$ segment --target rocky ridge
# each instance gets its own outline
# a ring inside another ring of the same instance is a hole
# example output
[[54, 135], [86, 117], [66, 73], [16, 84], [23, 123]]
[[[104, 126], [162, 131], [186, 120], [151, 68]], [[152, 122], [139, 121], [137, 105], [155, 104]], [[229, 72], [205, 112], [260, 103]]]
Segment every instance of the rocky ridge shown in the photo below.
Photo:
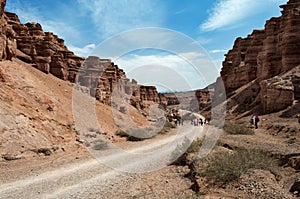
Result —
[[33, 22], [22, 24], [16, 14], [8, 12], [3, 12], [5, 1], [2, 1], [2, 14], [1, 18], [2, 38], [2, 56], [0, 56], [1, 60], [10, 60], [14, 57], [18, 58], [26, 63], [31, 64], [38, 69], [46, 73], [50, 73], [59, 78], [64, 80], [68, 80], [74, 82], [77, 72], [84, 60], [84, 59], [78, 56], [74, 55], [74, 53], [68, 50], [64, 44], [64, 40], [59, 38], [58, 36], [50, 32], [44, 32], [41, 25], [38, 23]]
[[126, 95], [130, 97], [129, 103], [139, 109], [143, 109], [144, 103], [142, 102], [148, 101], [160, 104], [166, 106], [167, 104], [165, 96], [163, 94], [159, 94], [155, 86], [148, 86], [140, 85], [133, 79], [130, 81], [126, 76], [125, 72], [116, 65], [109, 59], [101, 59], [95, 56], [89, 56], [85, 61], [82, 66], [78, 74], [77, 82], [81, 85], [89, 88], [90, 95], [94, 97], [101, 102], [106, 104], [110, 104], [111, 102], [112, 95], [116, 95], [117, 93], [121, 95]]
[[67, 80], [71, 82], [75, 82], [77, 74], [81, 66], [83, 66], [82, 72], [84, 70], [86, 74], [82, 75], [80, 80], [83, 85], [91, 88], [90, 93], [102, 102], [108, 104], [115, 85], [123, 85], [123, 90], [127, 93], [132, 93], [132, 104], [139, 108], [143, 101], [150, 101], [164, 105], [166, 105], [166, 101], [165, 97], [157, 92], [156, 87], [152, 86], [148, 86], [138, 85], [135, 80], [129, 81], [123, 70], [116, 65], [109, 59], [101, 59], [97, 57], [90, 57], [87, 59], [77, 56], [66, 47], [63, 40], [56, 35], [50, 32], [44, 32], [40, 23], [30, 22], [23, 25], [16, 14], [3, 11], [7, 0], [1, 0], [1, 7], [0, 48], [0, 60], [12, 60], [12, 58], [17, 58], [26, 63], [31, 64], [36, 68], [46, 73], [50, 73], [63, 80]]
[[[285, 109], [293, 104], [295, 100], [299, 100], [299, 74], [297, 70], [292, 73], [287, 73], [292, 69], [296, 67], [300, 64], [300, 31], [299, 27], [300, 23], [300, 1], [296, 0], [290, 0], [286, 5], [282, 5], [282, 16], [278, 17], [274, 17], [267, 21], [263, 30], [255, 30], [245, 38], [237, 38], [232, 49], [228, 51], [223, 62], [223, 66], [221, 72], [221, 77], [224, 83], [228, 98], [234, 102], [229, 104], [229, 108], [233, 114], [245, 113], [251, 110], [262, 113], [269, 113]], [[238, 106], [233, 109], [233, 104], [239, 104]], [[243, 95], [235, 95], [239, 91]]]

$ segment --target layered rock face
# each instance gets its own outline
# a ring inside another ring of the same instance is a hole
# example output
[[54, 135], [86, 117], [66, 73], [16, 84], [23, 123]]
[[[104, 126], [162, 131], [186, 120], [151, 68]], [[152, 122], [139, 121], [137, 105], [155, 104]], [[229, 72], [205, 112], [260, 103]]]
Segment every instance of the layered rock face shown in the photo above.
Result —
[[65, 80], [70, 80], [72, 83], [75, 79], [76, 74], [84, 59], [80, 57], [74, 55], [74, 53], [68, 50], [64, 44], [64, 40], [59, 38], [52, 33], [48, 32], [44, 32], [40, 24], [32, 22], [24, 24], [21, 24], [17, 15], [13, 13], [5, 12], [5, 17], [8, 24], [12, 29], [14, 33], [13, 37], [16, 42], [16, 57], [27, 63], [30, 63], [40, 70], [46, 73], [50, 73], [59, 78]]
[[15, 33], [12, 29], [12, 28], [7, 22], [6, 17], [4, 12], [4, 8], [6, 3], [6, 0], [0, 0], [0, 60], [10, 60], [15, 56], [16, 52], [16, 46]]
[[[252, 105], [256, 105], [260, 103], [265, 113], [277, 111], [283, 109], [292, 104], [298, 88], [289, 86], [291, 81], [282, 81], [282, 78], [272, 78], [276, 76], [281, 76], [300, 64], [300, 0], [290, 0], [286, 5], [282, 5], [282, 16], [272, 18], [266, 22], [264, 30], [255, 30], [245, 38], [238, 38], [235, 42], [233, 48], [226, 55], [221, 72], [221, 76], [228, 96], [234, 95], [238, 89], [245, 87], [244, 90], [253, 89], [253, 80], [260, 88], [254, 92], [246, 92], [250, 95], [243, 98], [254, 98]], [[273, 108], [269, 101], [280, 99], [276, 101], [281, 105]], [[292, 88], [294, 95], [290, 94]], [[287, 95], [286, 98], [282, 96]], [[236, 103], [243, 103], [238, 101]], [[278, 80], [278, 86], [276, 82]], [[285, 86], [281, 84], [286, 84]]]
[[141, 108], [141, 103], [145, 101], [150, 101], [166, 106], [167, 102], [165, 97], [163, 94], [159, 94], [155, 86], [148, 86], [140, 85], [134, 80], [131, 81], [126, 77], [125, 72], [116, 65], [109, 59], [101, 59], [94, 56], [89, 56], [85, 61], [82, 67], [79, 72], [78, 81], [80, 85], [88, 87], [90, 91], [90, 95], [95, 97], [98, 100], [106, 104], [110, 104], [112, 95], [125, 95], [130, 97], [130, 103], [136, 107]]
[[294, 88], [291, 79], [288, 77], [284, 79], [284, 78], [279, 77], [275, 77], [270, 79], [262, 81], [260, 84], [261, 88], [261, 92], [260, 90], [264, 110], [263, 111], [267, 113], [270, 112], [279, 111], [289, 106], [294, 102], [290, 99], [294, 99]]
[[14, 56], [27, 63], [31, 64], [38, 69], [46, 73], [50, 73], [61, 79], [75, 82], [78, 72], [79, 72], [79, 83], [89, 88], [90, 94], [102, 102], [108, 104], [115, 88], [119, 89], [132, 97], [132, 104], [140, 107], [141, 101], [151, 101], [165, 105], [167, 104], [166, 99], [163, 94], [159, 94], [154, 86], [144, 86], [138, 85], [136, 81], [127, 79], [124, 71], [108, 59], [101, 59], [97, 57], [89, 57], [86, 61], [81, 57], [74, 55], [74, 53], [68, 50], [64, 44], [64, 40], [60, 38], [56, 35], [50, 32], [44, 32], [40, 24], [33, 22], [22, 24], [16, 14], [4, 11], [6, 0], [0, 0], [0, 19], [1, 23], [0, 28], [0, 60], [11, 60]]
[[166, 93], [164, 94], [167, 102], [167, 105], [170, 106], [176, 110], [181, 109], [199, 113], [199, 112], [206, 117], [210, 114], [207, 112], [209, 112], [211, 108], [211, 104], [212, 100], [211, 99], [213, 95], [213, 90], [207, 87], [207, 88], [186, 92]]

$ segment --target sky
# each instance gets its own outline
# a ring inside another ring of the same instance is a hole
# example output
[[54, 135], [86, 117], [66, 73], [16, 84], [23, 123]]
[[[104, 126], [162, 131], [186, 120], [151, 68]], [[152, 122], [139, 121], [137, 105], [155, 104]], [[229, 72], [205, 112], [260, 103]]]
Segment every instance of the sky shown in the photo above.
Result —
[[[117, 41], [113, 38], [124, 35], [128, 31], [152, 27], [168, 31], [166, 35], [159, 34], [155, 38], [155, 43], [159, 43], [160, 49], [153, 49], [156, 45], [142, 46], [143, 48], [131, 49], [127, 52], [115, 57], [105, 53], [96, 55], [102, 58], [110, 58], [121, 68], [125, 70], [128, 77], [136, 79], [139, 83], [148, 84], [155, 84], [161, 91], [168, 90], [188, 90], [202, 88], [211, 83], [212, 79], [206, 77], [209, 72], [218, 77], [226, 52], [232, 48], [234, 42], [237, 37], [245, 37], [255, 29], [263, 29], [266, 20], [281, 15], [279, 5], [285, 4], [287, 0], [11, 0], [7, 0], [5, 11], [13, 12], [18, 15], [22, 23], [34, 21], [40, 23], [45, 31], [52, 32], [64, 39], [67, 47], [77, 55], [85, 57], [92, 55], [108, 40]], [[185, 36], [203, 49], [196, 52], [194, 48], [183, 51], [177, 51], [179, 45], [186, 45], [179, 41], [176, 50], [161, 45], [169, 38], [171, 33], [172, 42], [177, 44], [178, 35]], [[128, 40], [140, 39], [146, 40], [154, 34], [150, 28], [147, 34], [137, 34]], [[170, 83], [148, 80], [158, 76], [149, 72], [155, 68], [161, 75], [158, 79], [167, 79]], [[208, 69], [202, 66], [210, 61], [214, 66], [207, 64], [215, 69]], [[128, 43], [118, 40], [120, 45], [128, 45]], [[181, 81], [177, 81], [174, 77], [175, 72]], [[194, 62], [194, 60], [202, 60], [202, 62]]]

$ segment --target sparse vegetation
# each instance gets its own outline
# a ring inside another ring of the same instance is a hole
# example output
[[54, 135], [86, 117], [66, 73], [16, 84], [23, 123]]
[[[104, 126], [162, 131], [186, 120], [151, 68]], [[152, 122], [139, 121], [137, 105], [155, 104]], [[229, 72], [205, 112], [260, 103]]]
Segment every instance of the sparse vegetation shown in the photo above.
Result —
[[96, 142], [93, 147], [94, 150], [102, 150], [107, 149], [108, 145], [107, 142], [103, 141], [98, 141], [100, 142]]
[[210, 121], [209, 120], [209, 125], [211, 125], [218, 128], [223, 128], [224, 124], [224, 120], [220, 120], [214, 119]]
[[166, 120], [166, 121], [163, 128], [162, 129], [159, 133], [160, 134], [164, 134], [168, 132], [172, 129], [177, 127], [176, 124], [175, 124], [172, 122], [170, 122]]
[[187, 150], [187, 153], [194, 153], [199, 151], [201, 147], [202, 143], [202, 140], [198, 139], [196, 140], [195, 140], [192, 142]]
[[245, 173], [250, 169], [259, 169], [268, 170], [272, 172], [272, 173], [276, 173], [278, 166], [278, 161], [268, 156], [262, 152], [255, 150], [238, 149], [232, 152], [234, 153], [225, 152], [221, 152], [210, 158], [208, 165], [208, 168], [203, 172], [201, 174], [216, 183], [226, 183], [238, 179], [241, 175]]
[[50, 156], [52, 154], [51, 149], [46, 147], [44, 147], [36, 149], [32, 149], [30, 150], [38, 154], [42, 153], [43, 154], [46, 156]]
[[128, 133], [122, 130], [119, 130], [115, 132], [115, 135], [117, 135], [121, 137], [126, 137], [127, 139], [127, 141], [142, 141], [142, 140], [154, 137], [157, 133], [155, 128], [151, 127], [147, 127], [143, 128], [141, 128], [127, 129], [129, 130], [127, 131], [131, 133]]
[[119, 112], [120, 110], [120, 112], [125, 114], [126, 112], [126, 107], [125, 106], [121, 106]]
[[138, 141], [142, 141], [143, 139], [138, 137], [132, 136], [128, 136], [126, 140], [129, 141], [134, 141], [132, 142]]
[[102, 134], [102, 132], [98, 129], [92, 128], [87, 129], [91, 132], [95, 132], [97, 134]]
[[177, 127], [176, 124], [175, 124], [172, 122], [166, 121], [164, 127], [169, 128], [176, 128]]
[[129, 141], [141, 141], [144, 139], [140, 137], [139, 138], [139, 133], [137, 131], [135, 132], [131, 135], [130, 135], [126, 132], [122, 130], [119, 130], [115, 132], [115, 135], [117, 135], [121, 137], [126, 137], [126, 140]]
[[238, 135], [236, 134], [249, 135], [253, 135], [254, 133], [255, 132], [251, 129], [242, 124], [231, 123], [231, 122], [226, 121], [224, 125], [224, 128], [223, 128], [225, 132], [229, 134], [233, 134]]
[[115, 135], [122, 137], [128, 137], [128, 134], [122, 130], [119, 130], [115, 132]]
[[84, 134], [84, 137], [89, 138], [96, 138], [98, 136], [95, 134]]

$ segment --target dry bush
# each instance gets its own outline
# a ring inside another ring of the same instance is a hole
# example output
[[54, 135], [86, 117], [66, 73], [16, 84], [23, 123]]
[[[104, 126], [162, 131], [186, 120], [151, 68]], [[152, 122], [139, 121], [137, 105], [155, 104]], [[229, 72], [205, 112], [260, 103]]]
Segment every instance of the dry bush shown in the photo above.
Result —
[[187, 150], [187, 153], [195, 153], [199, 151], [202, 145], [203, 140], [199, 139], [195, 140], [192, 142]]
[[226, 133], [231, 134], [238, 135], [236, 134], [249, 135], [253, 135], [254, 133], [254, 131], [246, 126], [242, 124], [231, 123], [231, 122], [226, 121], [223, 128]]
[[125, 131], [121, 130], [119, 130], [115, 132], [115, 135], [122, 137], [128, 137], [128, 135]]
[[231, 153], [225, 152], [221, 152], [210, 158], [209, 160], [207, 169], [199, 174], [202, 175], [216, 183], [226, 183], [238, 179], [241, 175], [246, 173], [250, 169], [257, 169], [268, 170], [276, 174], [278, 170], [278, 161], [268, 156], [262, 152], [255, 150], [237, 149]]
[[108, 146], [107, 142], [103, 141], [99, 141], [95, 143], [93, 147], [94, 150], [104, 150], [108, 148]]

